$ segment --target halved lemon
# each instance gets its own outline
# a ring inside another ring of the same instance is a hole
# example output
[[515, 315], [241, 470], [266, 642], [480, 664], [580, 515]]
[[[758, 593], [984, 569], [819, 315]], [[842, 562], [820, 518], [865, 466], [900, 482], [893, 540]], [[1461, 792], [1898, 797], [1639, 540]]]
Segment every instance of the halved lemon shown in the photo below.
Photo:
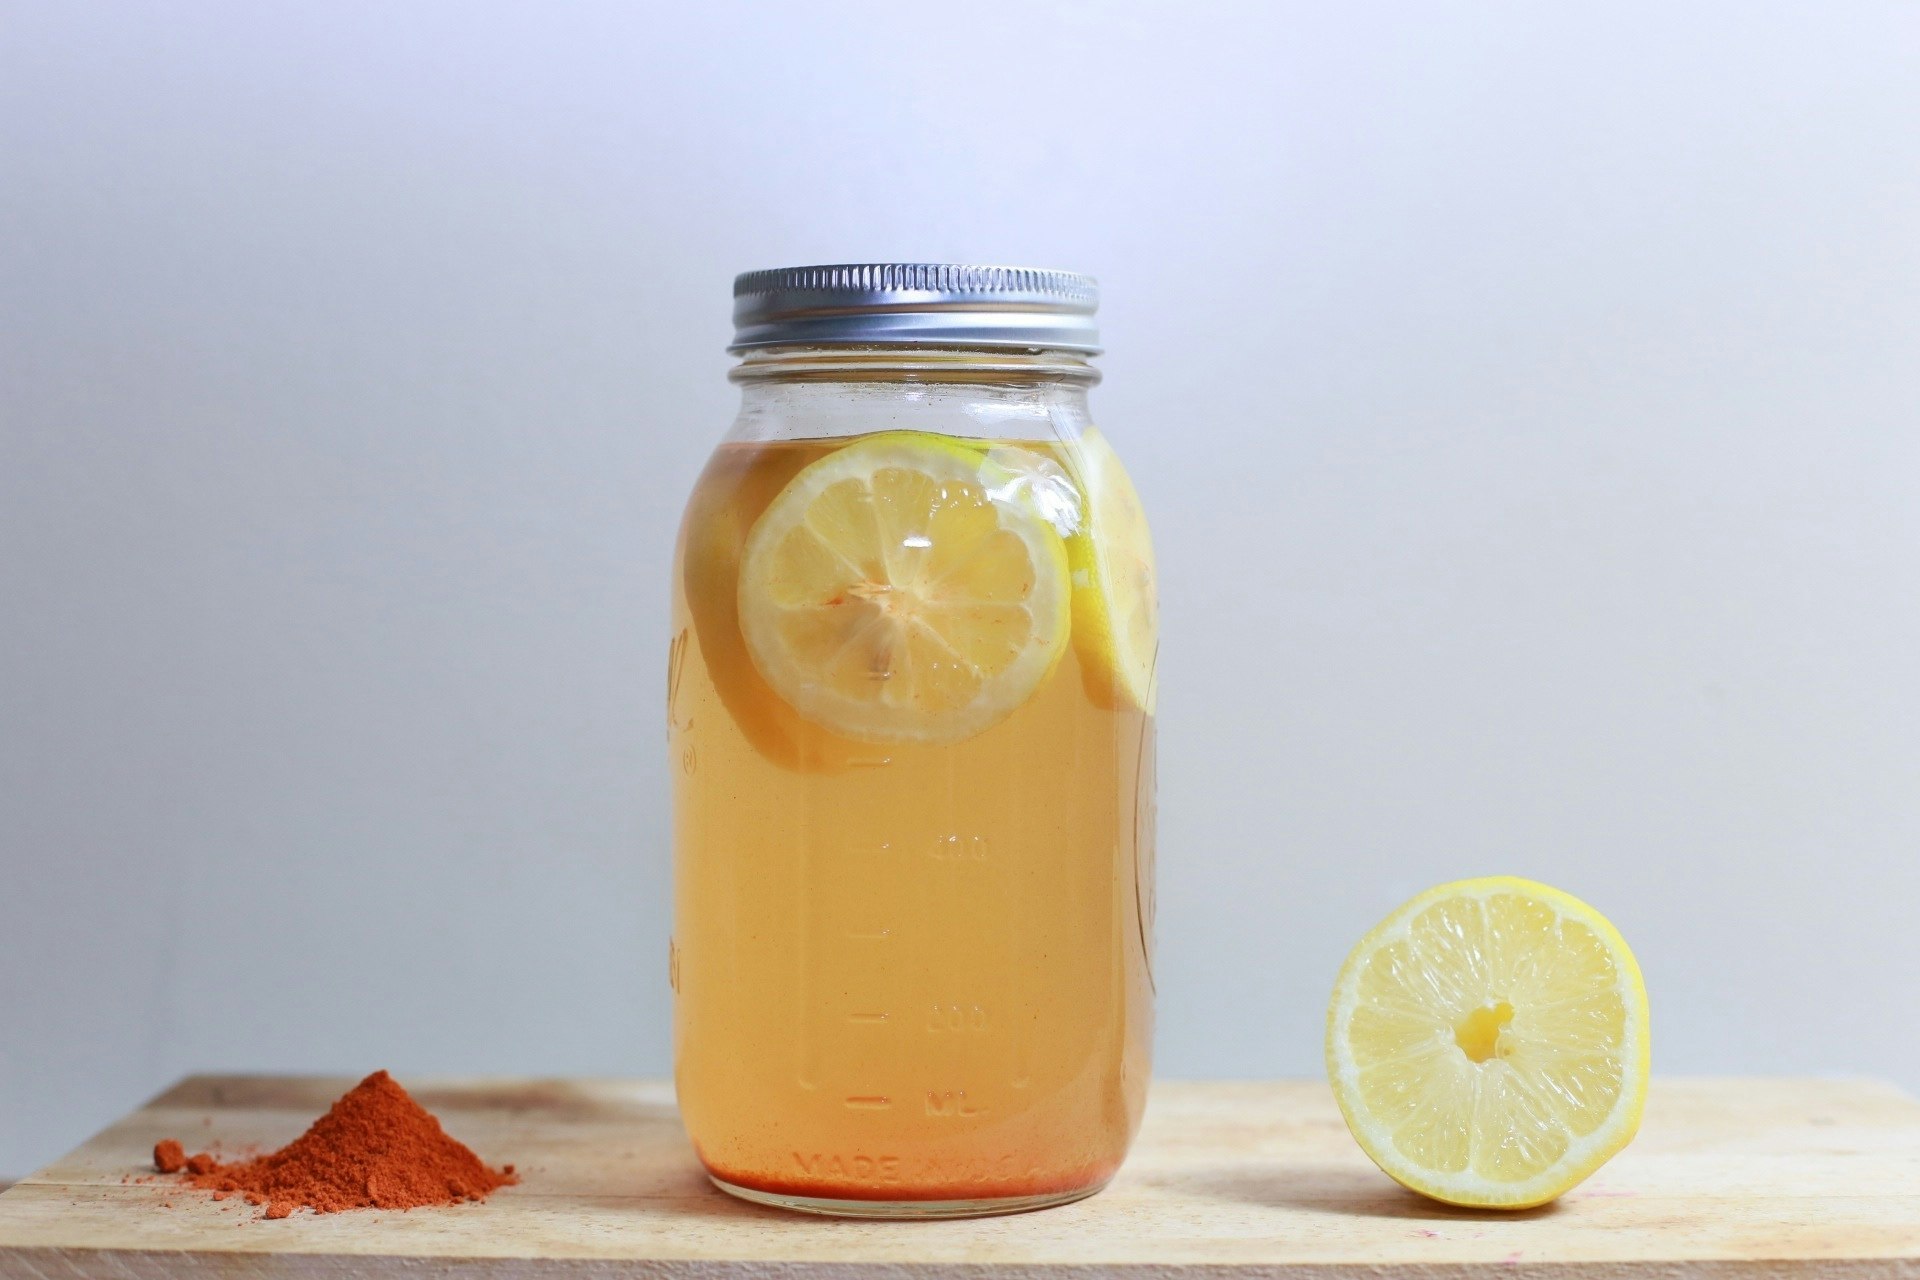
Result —
[[803, 716], [839, 734], [867, 741], [952, 743], [981, 733], [1023, 705], [1053, 669], [1068, 641], [1070, 584], [1065, 546], [1045, 514], [1028, 502], [997, 495], [981, 450], [925, 433], [891, 432], [864, 438], [803, 468], [769, 506], [748, 534], [738, 586], [740, 628], [755, 665], [771, 687]]
[[1326, 1059], [1332, 1088], [1354, 1138], [1381, 1169], [1412, 1190], [1456, 1205], [1516, 1209], [1551, 1201], [1588, 1177], [1635, 1135], [1644, 1106], [1649, 1066], [1649, 1005], [1638, 965], [1623, 938], [1599, 912], [1555, 888], [1509, 876], [1443, 884], [1408, 901], [1362, 939], [1339, 972], [1329, 1012]]
[[1066, 544], [1073, 577], [1073, 630], [1090, 695], [1103, 706], [1135, 705], [1150, 714], [1155, 710], [1158, 627], [1155, 561], [1149, 526], [1139, 496], [1118, 457], [1099, 432], [1090, 428], [1081, 438], [1076, 453], [1088, 516]]

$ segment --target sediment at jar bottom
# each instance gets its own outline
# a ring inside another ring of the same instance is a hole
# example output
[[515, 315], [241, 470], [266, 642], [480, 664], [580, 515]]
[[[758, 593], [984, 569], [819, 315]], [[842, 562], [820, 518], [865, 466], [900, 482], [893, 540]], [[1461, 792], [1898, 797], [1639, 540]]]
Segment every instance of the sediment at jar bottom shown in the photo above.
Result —
[[829, 1201], [852, 1201], [878, 1204], [971, 1203], [977, 1212], [990, 1213], [995, 1201], [1012, 1205], [1035, 1199], [1075, 1198], [1097, 1192], [1108, 1184], [1119, 1169], [1124, 1153], [1105, 1161], [1073, 1170], [1001, 1175], [986, 1170], [970, 1176], [964, 1173], [911, 1173], [911, 1164], [899, 1157], [837, 1156], [822, 1154], [818, 1162], [847, 1167], [847, 1174], [783, 1176], [756, 1170], [733, 1170], [697, 1151], [705, 1170], [718, 1182], [771, 1196]]

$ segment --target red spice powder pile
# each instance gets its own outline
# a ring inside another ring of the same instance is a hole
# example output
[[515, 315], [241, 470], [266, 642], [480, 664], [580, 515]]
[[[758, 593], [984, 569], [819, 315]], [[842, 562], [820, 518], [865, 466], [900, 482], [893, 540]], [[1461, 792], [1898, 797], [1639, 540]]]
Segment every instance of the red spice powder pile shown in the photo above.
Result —
[[497, 1171], [483, 1164], [470, 1149], [446, 1134], [438, 1121], [384, 1071], [377, 1071], [344, 1095], [298, 1139], [280, 1150], [251, 1159], [223, 1163], [207, 1152], [187, 1157], [181, 1144], [170, 1138], [155, 1145], [154, 1164], [161, 1173], [181, 1173], [190, 1185], [213, 1192], [216, 1200], [239, 1194], [251, 1204], [266, 1206], [265, 1218], [284, 1218], [300, 1207], [322, 1213], [361, 1208], [403, 1209], [481, 1200], [498, 1188], [519, 1181], [511, 1164]]

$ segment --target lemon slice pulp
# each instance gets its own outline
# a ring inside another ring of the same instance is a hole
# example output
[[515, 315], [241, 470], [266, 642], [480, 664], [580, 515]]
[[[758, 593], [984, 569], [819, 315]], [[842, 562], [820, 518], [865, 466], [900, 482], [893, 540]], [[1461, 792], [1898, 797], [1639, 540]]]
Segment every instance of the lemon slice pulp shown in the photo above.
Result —
[[1510, 876], [1439, 885], [1400, 907], [1356, 945], [1339, 974], [1329, 1012], [1327, 1055], [1330, 1082], [1347, 1124], [1367, 1155], [1396, 1181], [1434, 1199], [1475, 1207], [1524, 1208], [1550, 1201], [1588, 1177], [1634, 1136], [1643, 1110], [1649, 1065], [1649, 1006], [1640, 973], [1627, 943], [1603, 916], [1569, 894]]
[[1066, 546], [1073, 577], [1073, 631], [1091, 697], [1106, 707], [1130, 705], [1152, 714], [1156, 698], [1155, 670], [1158, 642], [1158, 624], [1155, 562], [1150, 532], [1141, 500], [1117, 455], [1097, 430], [1089, 428], [1080, 440], [1077, 452], [1088, 517]]
[[803, 468], [771, 503], [747, 536], [738, 588], [740, 628], [753, 662], [770, 686], [801, 715], [839, 734], [867, 741], [953, 743], [983, 732], [1024, 704], [1052, 671], [1068, 641], [1070, 585], [1065, 546], [1052, 524], [1029, 503], [997, 496], [980, 450], [925, 433], [891, 432], [860, 439]]

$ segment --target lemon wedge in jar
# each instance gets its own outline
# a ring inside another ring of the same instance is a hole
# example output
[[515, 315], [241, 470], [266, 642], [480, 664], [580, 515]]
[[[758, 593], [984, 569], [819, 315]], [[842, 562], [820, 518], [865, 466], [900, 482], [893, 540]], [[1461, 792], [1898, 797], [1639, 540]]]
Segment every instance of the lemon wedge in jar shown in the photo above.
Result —
[[1097, 430], [1088, 428], [1075, 450], [1088, 516], [1066, 546], [1073, 577], [1073, 631], [1091, 697], [1103, 707], [1134, 706], [1152, 714], [1156, 698], [1155, 667], [1159, 642], [1155, 562], [1150, 532], [1140, 499], [1117, 455]]
[[1052, 671], [1069, 640], [1071, 591], [1066, 548], [1052, 523], [1031, 503], [998, 497], [982, 451], [931, 433], [890, 432], [859, 439], [800, 470], [764, 511], [747, 537], [738, 584], [738, 619], [752, 661], [768, 684], [802, 716], [838, 734], [866, 741], [941, 744], [962, 741], [989, 728], [1023, 705]]
[[1520, 878], [1492, 877], [1445, 884], [1419, 895], [1387, 917], [1354, 948], [1338, 976], [1329, 1012], [1326, 1054], [1330, 1081], [1349, 1128], [1369, 1157], [1399, 1183], [1432, 1198], [1463, 1206], [1521, 1209], [1550, 1201], [1584, 1180], [1634, 1137], [1644, 1107], [1649, 1063], [1649, 1005], [1639, 969], [1624, 939], [1599, 912], [1563, 892]]

